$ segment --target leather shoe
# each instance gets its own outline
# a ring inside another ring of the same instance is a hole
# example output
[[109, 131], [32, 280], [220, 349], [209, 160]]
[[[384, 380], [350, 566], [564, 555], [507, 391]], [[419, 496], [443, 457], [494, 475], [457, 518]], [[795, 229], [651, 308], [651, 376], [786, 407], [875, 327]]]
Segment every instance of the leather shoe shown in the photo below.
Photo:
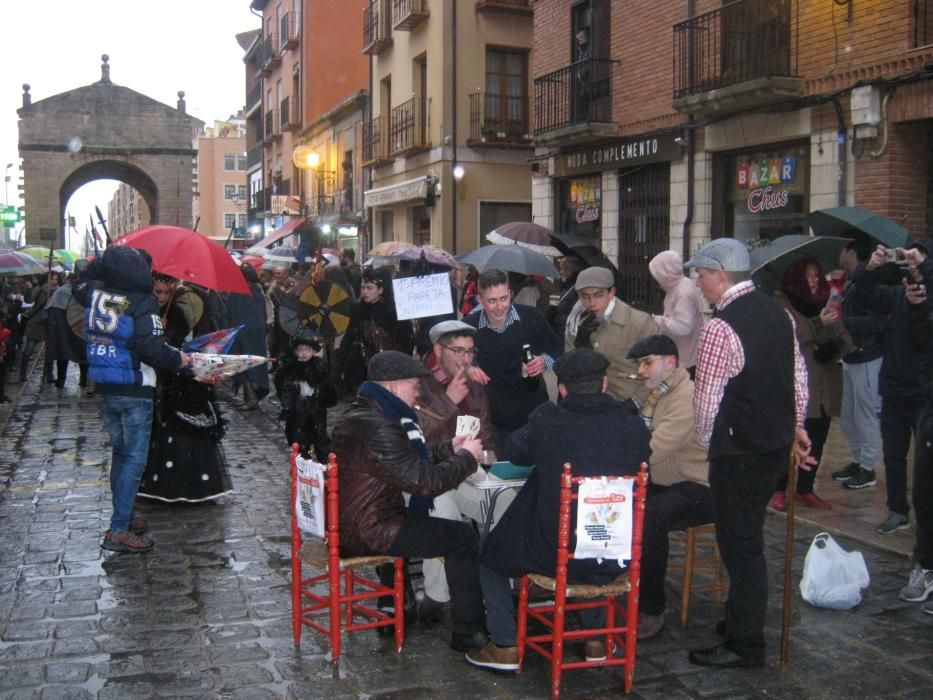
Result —
[[800, 493], [796, 494], [796, 501], [802, 503], [809, 507], [817, 509], [828, 510], [832, 510], [832, 505], [812, 492], [811, 493], [801, 494]]
[[786, 492], [782, 491], [775, 491], [770, 502], [770, 507], [780, 512], [785, 512], [787, 508]]
[[454, 651], [461, 652], [466, 652], [472, 649], [483, 649], [489, 642], [487, 635], [485, 631], [478, 631], [471, 634], [466, 634], [454, 632], [451, 639], [450, 646]]
[[764, 659], [740, 655], [724, 643], [705, 649], [692, 651], [688, 654], [690, 663], [697, 665], [719, 668], [759, 668], [764, 666]]

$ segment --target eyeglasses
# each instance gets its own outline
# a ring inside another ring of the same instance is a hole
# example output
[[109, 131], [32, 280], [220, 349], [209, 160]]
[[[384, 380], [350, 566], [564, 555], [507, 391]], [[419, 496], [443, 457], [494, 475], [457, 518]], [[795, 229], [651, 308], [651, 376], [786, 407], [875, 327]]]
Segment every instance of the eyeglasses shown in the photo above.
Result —
[[442, 348], [443, 347], [451, 352], [458, 357], [462, 357], [467, 356], [474, 357], [478, 354], [478, 350], [474, 348], [469, 349], [455, 346], [447, 345], [442, 344]]

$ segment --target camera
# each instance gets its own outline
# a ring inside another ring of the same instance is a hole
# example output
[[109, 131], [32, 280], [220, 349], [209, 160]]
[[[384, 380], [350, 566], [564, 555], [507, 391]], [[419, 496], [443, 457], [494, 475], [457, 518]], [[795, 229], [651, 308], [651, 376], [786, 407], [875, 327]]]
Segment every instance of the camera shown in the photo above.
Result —
[[903, 248], [889, 248], [885, 250], [885, 258], [887, 262], [892, 263], [906, 264], [906, 256]]

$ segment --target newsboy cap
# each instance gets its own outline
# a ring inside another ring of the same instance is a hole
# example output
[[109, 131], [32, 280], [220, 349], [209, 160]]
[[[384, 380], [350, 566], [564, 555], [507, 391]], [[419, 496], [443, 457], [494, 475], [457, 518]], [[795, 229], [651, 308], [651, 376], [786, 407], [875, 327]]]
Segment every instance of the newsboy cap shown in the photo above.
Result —
[[463, 322], [455, 320], [448, 320], [435, 324], [429, 331], [429, 337], [432, 344], [437, 343], [442, 336], [451, 333], [458, 333], [472, 336], [475, 335], [477, 329]]
[[574, 288], [577, 291], [587, 288], [596, 288], [609, 289], [615, 286], [615, 280], [612, 271], [607, 268], [594, 266], [581, 271], [578, 275]]
[[429, 376], [430, 372], [410, 356], [397, 351], [384, 351], [376, 354], [369, 362], [367, 378], [372, 381], [390, 381]]
[[752, 268], [748, 249], [744, 243], [732, 238], [720, 238], [714, 240], [698, 249], [690, 259], [684, 264], [684, 268], [705, 268], [730, 272], [748, 272]]
[[578, 382], [599, 379], [606, 375], [606, 371], [609, 365], [609, 359], [597, 352], [584, 348], [577, 348], [561, 356], [555, 363], [553, 368], [557, 376], [558, 382], [562, 384], [572, 384]]
[[658, 334], [644, 338], [633, 345], [628, 353], [628, 357], [635, 359], [653, 355], [678, 357], [678, 350], [676, 345], [672, 339], [667, 336]]

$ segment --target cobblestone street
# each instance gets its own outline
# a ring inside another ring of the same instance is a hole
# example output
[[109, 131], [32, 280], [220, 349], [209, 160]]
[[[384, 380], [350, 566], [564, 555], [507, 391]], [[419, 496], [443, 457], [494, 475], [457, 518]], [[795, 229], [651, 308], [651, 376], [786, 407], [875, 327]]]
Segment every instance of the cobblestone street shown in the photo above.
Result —
[[[225, 443], [236, 495], [216, 505], [172, 506], [142, 503], [137, 511], [148, 520], [157, 547], [146, 555], [106, 554], [98, 547], [110, 514], [108, 478], [109, 445], [93, 399], [82, 398], [73, 376], [59, 399], [53, 387], [39, 391], [38, 371], [22, 386], [0, 440], [0, 698], [132, 698], [155, 697], [243, 698], [539, 698], [547, 695], [548, 675], [544, 662], [531, 654], [521, 677], [496, 676], [473, 668], [448, 648], [446, 625], [413, 626], [399, 655], [373, 633], [357, 633], [348, 637], [338, 677], [333, 676], [324, 639], [306, 630], [300, 652], [293, 647], [290, 626], [288, 480], [287, 452], [278, 426], [270, 418], [275, 408], [243, 413], [224, 402], [229, 434]], [[897, 594], [913, 564], [904, 556], [839, 537], [842, 546], [864, 552], [873, 579], [861, 605], [851, 613], [816, 609], [802, 602], [795, 590], [790, 671], [778, 669], [784, 517], [771, 514], [766, 529], [772, 587], [767, 627], [769, 654], [766, 670], [711, 671], [688, 664], [686, 649], [712, 644], [721, 606], [705, 594], [695, 595], [686, 631], [678, 625], [679, 572], [670, 571], [668, 627], [658, 640], [640, 644], [633, 698], [760, 697], [797, 698], [883, 697], [933, 698], [933, 617], [921, 613], [919, 604], [898, 602]], [[622, 695], [618, 672], [569, 671], [564, 679], [564, 697], [596, 698]], [[798, 524], [794, 564], [796, 585], [815, 525]]]

